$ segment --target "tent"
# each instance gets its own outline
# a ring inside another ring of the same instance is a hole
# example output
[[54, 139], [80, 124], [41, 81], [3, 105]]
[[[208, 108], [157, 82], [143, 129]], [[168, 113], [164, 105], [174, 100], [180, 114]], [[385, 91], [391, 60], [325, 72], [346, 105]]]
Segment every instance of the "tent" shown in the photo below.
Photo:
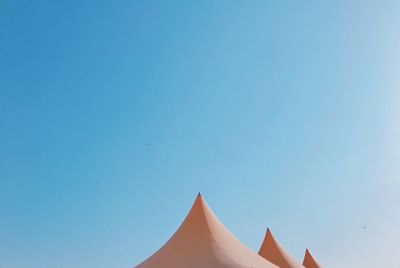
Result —
[[309, 249], [306, 249], [305, 255], [303, 263], [303, 266], [307, 268], [322, 268], [322, 267], [315, 258], [312, 254]]
[[199, 194], [196, 199], [191, 210], [182, 224], [172, 237], [168, 240], [164, 246], [142, 263], [136, 266], [136, 268], [278, 268], [275, 265], [258, 255], [243, 244], [229, 232], [227, 228], [221, 223], [206, 203], [202, 196]]
[[267, 229], [266, 235], [259, 251], [259, 255], [263, 257], [267, 260], [281, 268], [305, 268], [300, 263], [291, 256], [275, 238], [270, 230], [271, 229]]

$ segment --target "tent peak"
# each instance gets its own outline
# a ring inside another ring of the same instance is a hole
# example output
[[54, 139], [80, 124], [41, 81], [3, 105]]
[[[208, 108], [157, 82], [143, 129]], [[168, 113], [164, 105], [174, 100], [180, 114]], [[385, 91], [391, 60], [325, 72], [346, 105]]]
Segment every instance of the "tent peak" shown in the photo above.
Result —
[[305, 257], [304, 256], [303, 266], [307, 268], [321, 268], [321, 266], [317, 261], [311, 252], [308, 248], [306, 248]]
[[266, 232], [264, 240], [261, 246], [258, 254], [274, 264], [282, 268], [297, 268], [304, 267], [300, 263], [295, 260], [284, 248], [276, 239], [268, 227]]
[[271, 230], [268, 226], [266, 233], [266, 237], [268, 234], [268, 236], [272, 236], [273, 238], [273, 235]]
[[199, 193], [184, 221], [171, 238], [156, 252], [146, 260], [135, 268], [153, 268], [157, 267], [172, 268], [202, 268], [206, 267], [223, 268], [245, 267], [264, 268], [278, 268], [264, 259], [241, 243], [219, 220]]
[[194, 207], [194, 205], [204, 203], [205, 201], [203, 197], [200, 192], [198, 193], [193, 205]]
[[313, 257], [313, 255], [311, 251], [311, 249], [310, 251], [307, 247], [305, 253], [305, 256], [308, 256], [306, 255]]
[[280, 246], [279, 242], [276, 239], [270, 228], [267, 228], [266, 235], [265, 233], [264, 243], [269, 242], [269, 244], [274, 244], [274, 245], [276, 244]]

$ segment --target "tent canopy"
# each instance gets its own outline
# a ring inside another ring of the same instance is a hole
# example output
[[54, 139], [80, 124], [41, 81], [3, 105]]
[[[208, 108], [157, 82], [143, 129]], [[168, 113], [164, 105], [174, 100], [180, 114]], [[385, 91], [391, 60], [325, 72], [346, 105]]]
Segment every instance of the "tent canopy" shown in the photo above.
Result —
[[276, 266], [249, 249], [230, 233], [218, 219], [206, 203], [202, 196], [199, 194], [196, 199], [191, 210], [182, 224], [172, 237], [168, 240], [166, 244], [153, 255], [135, 268], [236, 268], [278, 268]]
[[320, 268], [322, 267], [315, 258], [312, 254], [309, 249], [306, 249], [305, 255], [303, 263], [304, 267], [309, 268]]
[[304, 268], [300, 263], [291, 256], [275, 238], [269, 228], [267, 230], [265, 237], [261, 247], [259, 251], [259, 255], [263, 257], [267, 260], [281, 268]]

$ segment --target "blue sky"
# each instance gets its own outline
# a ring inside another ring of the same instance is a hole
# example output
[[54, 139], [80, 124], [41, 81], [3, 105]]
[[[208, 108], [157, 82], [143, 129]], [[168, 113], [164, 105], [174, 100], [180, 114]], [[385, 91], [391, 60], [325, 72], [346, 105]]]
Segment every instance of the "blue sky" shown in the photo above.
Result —
[[302, 256], [308, 246], [326, 267], [337, 268], [349, 267], [356, 268], [396, 267], [400, 266], [400, 209], [400, 167], [399, 80], [400, 62], [400, 3], [396, 1], [200, 1], [54, 1], [0, 0], [0, 268], [131, 267], [145, 259], [165, 242], [182, 222], [199, 190], [223, 223], [240, 239], [257, 251], [267, 227], [271, 228], [277, 238], [300, 260]]

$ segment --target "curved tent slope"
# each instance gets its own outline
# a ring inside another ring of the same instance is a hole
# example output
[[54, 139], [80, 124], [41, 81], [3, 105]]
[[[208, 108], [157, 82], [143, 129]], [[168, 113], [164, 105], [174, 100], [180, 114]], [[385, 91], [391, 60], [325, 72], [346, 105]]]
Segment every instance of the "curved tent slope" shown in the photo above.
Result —
[[135, 268], [236, 268], [278, 268], [276, 266], [256, 254], [245, 246], [228, 231], [218, 219], [208, 206], [202, 196], [199, 194], [195, 201], [191, 210], [182, 224], [172, 237], [155, 253]]
[[268, 228], [263, 242], [259, 251], [259, 255], [263, 257], [267, 260], [281, 268], [305, 268], [301, 264], [292, 257], [275, 238], [269, 228]]
[[322, 267], [315, 258], [309, 250], [310, 249], [306, 249], [304, 260], [303, 262], [303, 266], [307, 268], [322, 268]]

